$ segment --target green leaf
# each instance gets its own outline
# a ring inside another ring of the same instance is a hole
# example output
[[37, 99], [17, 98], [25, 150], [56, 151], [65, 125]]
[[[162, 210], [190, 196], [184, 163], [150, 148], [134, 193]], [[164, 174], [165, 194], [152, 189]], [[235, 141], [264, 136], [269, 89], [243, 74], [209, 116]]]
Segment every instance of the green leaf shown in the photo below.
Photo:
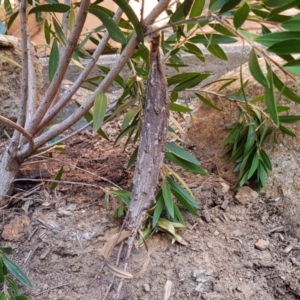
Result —
[[200, 61], [204, 62], [205, 60], [205, 58], [202, 52], [199, 48], [199, 47], [191, 43], [188, 43], [188, 42], [184, 44], [185, 48], [182, 48], [182, 50], [188, 53], [190, 53], [196, 56]]
[[206, 98], [205, 98], [201, 95], [197, 93], [194, 94], [203, 102], [203, 103], [212, 108], [217, 110], [221, 111], [223, 110], [213, 104], [213, 102], [209, 100]]
[[277, 108], [277, 104], [274, 96], [273, 83], [273, 78], [272, 73], [273, 73], [270, 66], [267, 66], [268, 72], [267, 76], [267, 80], [268, 80], [270, 85], [269, 87], [265, 87], [265, 100], [266, 106], [270, 115], [270, 116], [276, 125], [279, 125], [279, 122]]
[[214, 24], [209, 24], [210, 27], [214, 29], [214, 30], [219, 32], [223, 35], [233, 37], [236, 35], [229, 30], [220, 24], [216, 23], [212, 23]]
[[210, 74], [204, 74], [196, 72], [193, 72], [189, 73], [181, 73], [173, 76], [167, 79], [168, 85], [170, 86], [176, 84], [180, 84], [184, 82], [188, 81], [198, 76], [202, 78], [202, 80], [206, 79], [209, 75]]
[[54, 27], [55, 31], [55, 35], [60, 44], [64, 46], [67, 44], [67, 40], [66, 37], [63, 32], [61, 26], [53, 16], [52, 20]]
[[220, 9], [227, 3], [232, 0], [216, 0], [214, 1], [210, 1], [210, 8], [209, 6], [210, 11], [214, 12]]
[[261, 148], [260, 153], [261, 158], [268, 170], [272, 171], [272, 165], [269, 157], [266, 152], [262, 149]]
[[134, 11], [126, 0], [113, 0], [124, 12], [128, 18], [132, 23], [136, 32], [137, 36], [139, 40], [143, 45], [144, 42], [144, 37], [142, 25], [139, 20]]
[[294, 123], [300, 121], [300, 116], [298, 115], [289, 115], [285, 116], [279, 116], [279, 122], [286, 123]]
[[283, 133], [284, 133], [293, 137], [296, 137], [296, 134], [292, 131], [281, 124], [280, 123], [279, 128]]
[[217, 44], [215, 45], [210, 45], [212, 44], [206, 45], [204, 43], [204, 45], [209, 52], [216, 57], [222, 60], [228, 60], [228, 59], [225, 53], [222, 48], [218, 45]]
[[296, 94], [281, 81], [273, 71], [272, 73], [273, 81], [275, 86], [280, 93], [292, 101], [296, 103], [300, 104], [300, 97]]
[[289, 20], [281, 24], [281, 28], [282, 27], [287, 30], [290, 31], [298, 31], [300, 27], [300, 14], [298, 14], [294, 16]]
[[247, 155], [252, 150], [256, 140], [256, 134], [254, 125], [250, 125], [248, 128], [247, 141], [246, 140], [244, 155]]
[[118, 189], [114, 190], [113, 189], [112, 194], [113, 194], [117, 196], [128, 206], [130, 205], [130, 203], [131, 193], [129, 191]]
[[163, 212], [164, 204], [164, 200], [162, 195], [161, 194], [157, 201], [155, 205], [155, 206], [152, 219], [152, 227], [154, 228], [156, 225], [161, 216], [162, 210]]
[[175, 181], [172, 178], [168, 177], [168, 182], [170, 186], [172, 194], [176, 197], [176, 198], [182, 205], [187, 210], [194, 215], [199, 217], [199, 215], [197, 211], [197, 209], [200, 209], [200, 206], [190, 194], [185, 190]]
[[2, 257], [3, 262], [4, 264], [7, 268], [10, 273], [19, 281], [27, 287], [32, 289], [32, 285], [30, 281], [23, 271], [12, 261], [9, 259], [5, 257]]
[[19, 295], [15, 297], [15, 300], [28, 300], [30, 299], [26, 296], [22, 295]]
[[106, 96], [105, 93], [101, 92], [100, 92], [98, 96], [96, 98], [94, 102], [93, 117], [93, 129], [95, 132], [98, 131], [102, 124], [105, 116], [108, 104], [108, 101]]
[[243, 124], [239, 123], [237, 123], [232, 129], [228, 135], [222, 143], [222, 145], [223, 147], [230, 143], [233, 140], [238, 136], [243, 126]]
[[[60, 181], [63, 174], [63, 166], [62, 166], [56, 175], [54, 179], [56, 181]], [[58, 185], [58, 182], [53, 182], [50, 187], [50, 189], [51, 191], [55, 190]]]
[[269, 7], [273, 8], [282, 6], [294, 1], [295, 0], [284, 0], [286, 1], [278, 0], [262, 0], [263, 4]]
[[191, 9], [192, 5], [194, 1], [195, 0], [185, 0], [184, 2], [178, 5], [174, 13], [171, 15], [169, 23], [174, 23], [183, 20], [187, 16]]
[[170, 105], [170, 110], [178, 112], [189, 113], [187, 112], [191, 112], [194, 111], [190, 108], [186, 106], [175, 104], [177, 103], [171, 102]]
[[174, 205], [171, 192], [170, 187], [168, 183], [167, 179], [164, 179], [162, 185], [162, 193], [165, 205], [167, 210], [171, 217], [172, 218], [174, 218]]
[[50, 45], [51, 39], [51, 26], [48, 21], [49, 20], [45, 19], [44, 24], [44, 33], [45, 39], [47, 44]]
[[89, 8], [89, 12], [99, 18], [108, 31], [110, 35], [110, 36], [113, 40], [122, 44], [125, 44], [127, 41], [126, 37], [124, 35], [117, 24], [116, 23], [111, 17], [101, 10], [99, 9]]
[[236, 7], [242, 0], [231, 0], [229, 1], [221, 8], [220, 13], [223, 13], [228, 11]]
[[49, 79], [50, 83], [52, 81], [55, 74], [57, 70], [59, 63], [59, 49], [58, 44], [56, 39], [54, 39], [53, 42], [49, 58], [48, 71]]
[[299, 38], [295, 38], [293, 39], [286, 40], [288, 39], [286, 39], [280, 42], [274, 44], [267, 49], [268, 51], [273, 52], [280, 55], [285, 54], [291, 54], [300, 53], [300, 40]]
[[248, 180], [251, 179], [251, 178], [257, 169], [258, 167], [259, 160], [259, 156], [256, 152], [252, 161], [251, 166], [248, 172], [248, 178], [247, 178]]
[[[125, 88], [126, 84], [124, 78], [119, 75], [118, 74], [114, 80], [115, 82], [123, 88]], [[98, 64], [98, 68], [106, 74], [108, 74], [110, 72], [110, 68], [103, 66], [99, 66]]]
[[183, 159], [184, 160], [189, 162], [193, 164], [199, 165], [199, 161], [192, 155], [188, 152], [182, 148], [172, 143], [168, 142], [166, 144], [166, 149], [171, 152], [175, 154], [177, 156]]
[[298, 75], [300, 75], [300, 59], [299, 59], [297, 60], [296, 60], [289, 62], [284, 65], [283, 64], [284, 69], [288, 70], [288, 71]]
[[262, 164], [263, 163], [259, 163], [258, 168], [258, 173], [259, 181], [262, 187], [265, 187], [266, 183], [266, 172]]
[[125, 115], [125, 116], [123, 120], [122, 127], [123, 130], [129, 126], [131, 122], [140, 111], [140, 107], [136, 107], [132, 109]]
[[12, 15], [13, 9], [12, 11], [11, 1], [9, 0], [4, 0], [4, 8], [6, 13], [10, 15], [11, 13]]
[[252, 48], [249, 58], [249, 68], [250, 72], [256, 81], [258, 82], [265, 87], [270, 87], [270, 85], [267, 79], [263, 73], [260, 67], [257, 57], [257, 55], [254, 48]]
[[276, 43], [284, 41], [285, 42], [288, 40], [296, 39], [299, 38], [300, 34], [300, 31], [295, 31], [291, 32], [276, 32], [268, 34], [263, 35], [255, 38], [255, 42], [259, 43], [267, 47], [269, 47], [275, 44]]
[[203, 176], [208, 176], [207, 172], [201, 168], [199, 164], [194, 164], [180, 158], [172, 153], [168, 152], [166, 152], [165, 155], [165, 157], [175, 164], [179, 165], [179, 166], [183, 167], [186, 172], [191, 172], [202, 175]]
[[209, 74], [201, 74], [182, 82], [174, 87], [173, 91], [183, 91], [190, 88], [194, 87], [200, 83], [206, 78], [209, 77]]
[[10, 247], [0, 247], [0, 255], [1, 253], [2, 252], [9, 255], [10, 254], [12, 253], [12, 248]]
[[1, 285], [3, 284], [5, 279], [4, 268], [2, 260], [2, 256], [0, 254], [0, 285]]
[[196, 34], [195, 36], [190, 39], [189, 38], [189, 42], [194, 43], [199, 43], [205, 45], [227, 44], [231, 43], [235, 43], [237, 40], [231, 37], [223, 35], [217, 34]]
[[237, 29], [241, 27], [247, 19], [250, 11], [250, 9], [249, 5], [246, 1], [234, 14], [233, 21], [234, 27]]
[[[197, 17], [201, 15], [205, 4], [205, 0], [195, 0], [190, 13], [189, 18], [192, 18]], [[188, 27], [188, 31], [195, 25], [191, 24], [188, 24], [187, 29]]]
[[69, 11], [71, 6], [60, 3], [57, 3], [59, 4], [51, 4], [39, 5], [32, 8], [29, 12], [29, 14], [37, 13], [42, 12], [46, 12], [61, 13], [65, 13]]

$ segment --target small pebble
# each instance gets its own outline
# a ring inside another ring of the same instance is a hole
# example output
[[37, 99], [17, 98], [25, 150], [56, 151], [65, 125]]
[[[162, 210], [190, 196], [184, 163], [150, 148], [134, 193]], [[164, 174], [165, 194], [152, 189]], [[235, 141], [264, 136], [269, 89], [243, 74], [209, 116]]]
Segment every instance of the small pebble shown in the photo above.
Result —
[[145, 292], [150, 292], [150, 288], [149, 284], [144, 284], [143, 287]]
[[255, 244], [255, 248], [256, 248], [261, 251], [263, 251], [267, 249], [268, 249], [269, 245], [269, 242], [261, 239]]

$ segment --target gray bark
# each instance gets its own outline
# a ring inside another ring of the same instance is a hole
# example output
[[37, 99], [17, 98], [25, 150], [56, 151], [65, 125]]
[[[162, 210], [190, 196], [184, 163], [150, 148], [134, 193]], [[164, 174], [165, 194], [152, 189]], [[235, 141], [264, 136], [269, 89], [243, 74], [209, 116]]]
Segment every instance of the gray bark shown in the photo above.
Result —
[[155, 201], [155, 190], [158, 182], [160, 170], [163, 162], [165, 145], [166, 141], [169, 112], [169, 104], [167, 90], [167, 85], [160, 58], [159, 46], [160, 36], [158, 35], [152, 38], [151, 44], [150, 59], [151, 69], [146, 88], [146, 101], [144, 111], [144, 119], [142, 128], [142, 132], [134, 175], [133, 182], [134, 185], [131, 196], [131, 201], [128, 213], [126, 228], [133, 231], [133, 236], [139, 230], [146, 212]]

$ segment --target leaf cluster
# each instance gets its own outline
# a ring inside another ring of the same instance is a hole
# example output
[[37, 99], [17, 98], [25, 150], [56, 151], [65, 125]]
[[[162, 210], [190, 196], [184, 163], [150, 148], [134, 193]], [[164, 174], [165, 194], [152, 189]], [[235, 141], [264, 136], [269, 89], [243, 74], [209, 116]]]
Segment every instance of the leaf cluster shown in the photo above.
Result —
[[[20, 294], [18, 288], [16, 280], [18, 280], [20, 283], [29, 288], [32, 288], [32, 284], [28, 278], [18, 265], [17, 265], [7, 257], [12, 251], [12, 249], [8, 247], [4, 248], [0, 248], [0, 300], [25, 300], [29, 299], [27, 296]], [[9, 276], [12, 275], [13, 277]]]

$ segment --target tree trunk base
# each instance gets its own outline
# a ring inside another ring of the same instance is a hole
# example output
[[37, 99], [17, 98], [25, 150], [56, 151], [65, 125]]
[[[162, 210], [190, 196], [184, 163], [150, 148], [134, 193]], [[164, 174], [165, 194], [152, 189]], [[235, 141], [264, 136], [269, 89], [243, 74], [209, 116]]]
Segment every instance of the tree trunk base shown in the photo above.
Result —
[[5, 152], [0, 162], [0, 179], [1, 177], [0, 184], [0, 205], [2, 208], [6, 201], [12, 193], [13, 191], [14, 181], [20, 169], [20, 162], [9, 154], [8, 150], [5, 150]]

